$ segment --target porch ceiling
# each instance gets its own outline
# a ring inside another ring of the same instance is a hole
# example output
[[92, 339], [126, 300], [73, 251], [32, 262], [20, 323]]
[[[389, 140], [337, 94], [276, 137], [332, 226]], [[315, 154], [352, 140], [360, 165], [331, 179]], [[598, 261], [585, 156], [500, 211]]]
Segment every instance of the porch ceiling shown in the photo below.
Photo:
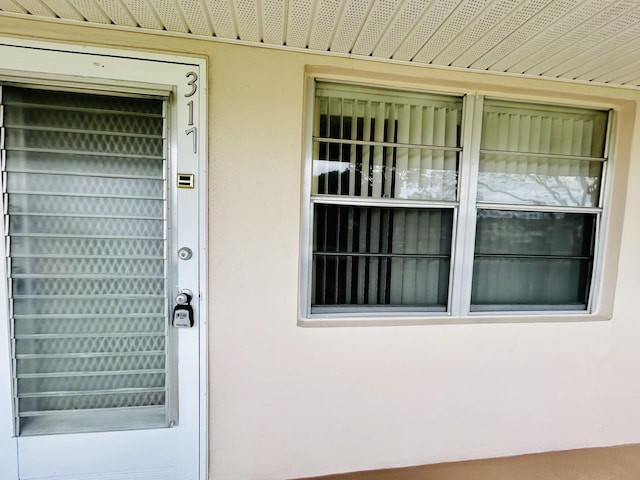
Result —
[[13, 15], [159, 31], [298, 49], [404, 62], [555, 78], [636, 88], [640, 87], [640, 0], [146, 0], [0, 0], [0, 15]]

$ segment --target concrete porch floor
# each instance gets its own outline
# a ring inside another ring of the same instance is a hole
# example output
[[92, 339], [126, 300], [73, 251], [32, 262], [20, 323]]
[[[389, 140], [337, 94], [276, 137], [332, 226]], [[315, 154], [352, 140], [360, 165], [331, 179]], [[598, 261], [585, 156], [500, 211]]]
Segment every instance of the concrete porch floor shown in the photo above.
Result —
[[382, 470], [358, 472], [317, 477], [313, 480], [640, 480], [640, 444], [600, 448], [594, 448], [553, 452], [489, 459]]

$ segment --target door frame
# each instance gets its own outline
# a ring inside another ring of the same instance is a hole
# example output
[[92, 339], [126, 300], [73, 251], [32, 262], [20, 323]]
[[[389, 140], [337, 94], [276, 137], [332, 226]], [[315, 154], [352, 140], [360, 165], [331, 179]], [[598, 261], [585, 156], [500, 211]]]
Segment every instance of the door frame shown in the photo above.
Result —
[[[198, 479], [207, 479], [208, 449], [208, 386], [207, 256], [207, 131], [207, 100], [208, 96], [207, 65], [205, 58], [170, 55], [96, 47], [92, 47], [0, 37], [0, 80], [30, 85], [65, 86], [73, 85], [79, 88], [102, 91], [165, 93], [170, 92], [177, 104], [174, 114], [178, 117], [169, 121], [176, 127], [169, 139], [185, 134], [193, 144], [193, 155], [198, 170], [194, 172], [198, 197], [188, 206], [197, 208], [198, 231], [195, 237], [193, 231], [183, 235], [172, 233], [179, 241], [193, 237], [193, 247], [197, 249], [198, 264], [191, 269], [197, 277], [198, 292], [194, 292], [193, 304], [198, 314], [198, 365], [190, 367], [197, 369], [198, 403]], [[18, 437], [14, 437], [12, 388], [4, 388], [11, 385], [12, 364], [7, 303], [2, 300], [0, 308], [0, 463], [8, 479], [18, 480]], [[161, 73], [170, 64], [192, 69], [181, 82], [157, 83], [168, 79]], [[170, 172], [176, 173], [176, 145], [170, 141], [169, 150]], [[0, 266], [1, 283], [7, 278], [6, 263], [2, 258]], [[199, 90], [197, 96], [189, 97], [190, 88]], [[197, 97], [197, 101], [188, 108], [187, 102]], [[169, 211], [169, 220], [179, 213]], [[176, 179], [168, 178], [170, 185]], [[176, 210], [173, 203], [169, 210]]]

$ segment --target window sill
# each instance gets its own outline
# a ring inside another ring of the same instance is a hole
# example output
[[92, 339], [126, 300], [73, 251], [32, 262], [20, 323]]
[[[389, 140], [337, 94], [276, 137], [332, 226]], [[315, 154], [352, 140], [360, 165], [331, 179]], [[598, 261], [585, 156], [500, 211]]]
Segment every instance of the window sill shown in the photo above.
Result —
[[298, 327], [362, 327], [385, 326], [453, 325], [496, 324], [534, 323], [563, 323], [596, 322], [612, 320], [611, 314], [601, 312], [589, 313], [583, 312], [547, 312], [536, 314], [529, 313], [517, 315], [512, 312], [502, 314], [494, 312], [473, 312], [466, 316], [453, 316], [445, 313], [426, 316], [407, 315], [403, 316], [397, 315], [372, 316], [340, 314], [328, 315], [314, 315], [307, 317], [298, 317]]

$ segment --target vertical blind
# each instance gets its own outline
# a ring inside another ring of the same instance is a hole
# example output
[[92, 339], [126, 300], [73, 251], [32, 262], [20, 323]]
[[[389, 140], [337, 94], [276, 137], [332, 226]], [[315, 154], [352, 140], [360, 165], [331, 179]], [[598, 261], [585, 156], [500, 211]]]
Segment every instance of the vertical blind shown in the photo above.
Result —
[[512, 204], [589, 207], [598, 206], [602, 170], [604, 161], [604, 150], [607, 119], [607, 113], [602, 111], [561, 108], [555, 109], [548, 107], [516, 103], [506, 104], [502, 102], [487, 100], [484, 107], [481, 144], [480, 171], [478, 181], [478, 201]]
[[[457, 199], [457, 189], [462, 101], [458, 97], [435, 96], [319, 82], [317, 86], [314, 125], [312, 198], [314, 234], [311, 298], [312, 312], [331, 311], [331, 306], [356, 310], [358, 306], [394, 307], [444, 310], [447, 305], [454, 207]], [[341, 205], [341, 198], [350, 198], [352, 205]], [[410, 209], [402, 202], [410, 201]]]
[[16, 432], [25, 435], [152, 427], [167, 425], [167, 358], [166, 245], [165, 130], [162, 100], [61, 92], [10, 87], [2, 88], [4, 143], [2, 147], [6, 237], [14, 363]]
[[472, 295], [472, 309], [548, 310], [587, 309], [593, 267], [597, 220], [600, 214], [600, 195], [605, 159], [607, 112], [487, 100], [484, 105], [478, 184], [478, 210]]

